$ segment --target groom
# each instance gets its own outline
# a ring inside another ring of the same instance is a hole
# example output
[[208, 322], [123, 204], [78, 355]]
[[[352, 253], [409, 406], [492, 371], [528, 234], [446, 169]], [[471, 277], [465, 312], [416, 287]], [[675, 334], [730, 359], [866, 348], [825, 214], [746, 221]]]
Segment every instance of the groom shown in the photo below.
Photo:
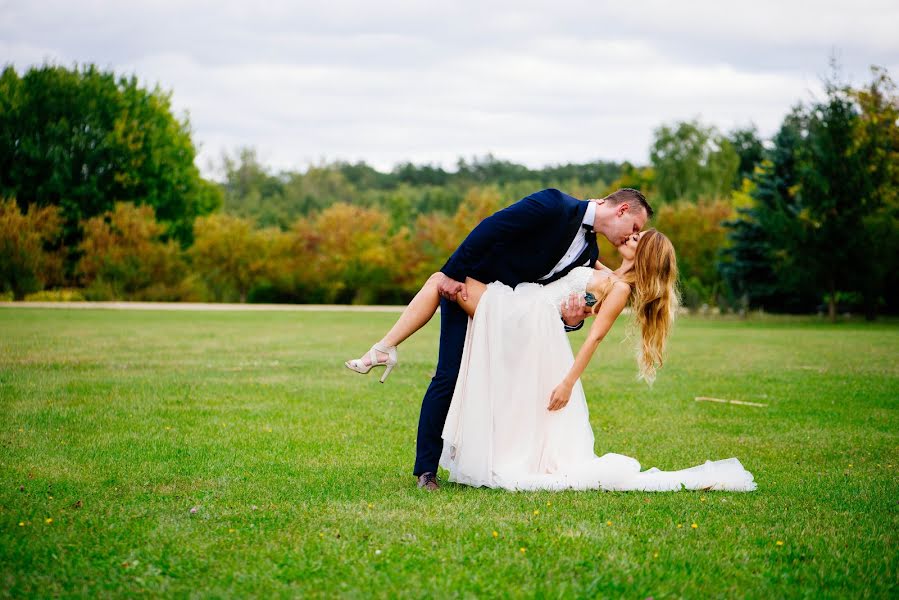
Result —
[[[613, 245], [619, 246], [631, 235], [640, 231], [652, 214], [652, 209], [639, 191], [624, 187], [602, 199], [582, 201], [552, 188], [537, 192], [488, 217], [475, 227], [440, 270], [444, 277], [439, 284], [441, 319], [440, 343], [437, 369], [422, 402], [418, 431], [416, 460], [414, 474], [418, 479], [418, 487], [430, 490], [439, 489], [436, 474], [443, 443], [441, 436], [459, 371], [469, 317], [455, 301], [456, 295], [468, 298], [464, 279], [471, 277], [486, 283], [499, 281], [513, 288], [523, 282], [548, 283], [562, 277], [576, 266], [592, 266], [598, 258], [597, 233], [604, 235]], [[582, 327], [586, 309], [584, 298], [572, 297], [562, 315], [566, 331], [573, 331]]]

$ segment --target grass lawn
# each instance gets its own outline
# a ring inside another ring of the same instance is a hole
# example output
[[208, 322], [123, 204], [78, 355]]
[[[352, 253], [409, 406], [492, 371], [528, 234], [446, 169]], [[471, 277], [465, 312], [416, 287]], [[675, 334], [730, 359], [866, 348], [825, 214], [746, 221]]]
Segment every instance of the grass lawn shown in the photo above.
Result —
[[[899, 324], [823, 323], [815, 319], [714, 320], [683, 318], [673, 333], [670, 358], [653, 389], [635, 382], [636, 366], [621, 323], [607, 337], [584, 378], [598, 454], [614, 452], [636, 457], [645, 468], [678, 469], [735, 455], [756, 476], [757, 492], [616, 492], [512, 493], [445, 484], [437, 494], [418, 491], [411, 476], [418, 410], [437, 356], [438, 318], [400, 349], [400, 365], [385, 385], [346, 370], [341, 361], [361, 354], [394, 321], [396, 313], [317, 313], [161, 312], [0, 308], [0, 594], [7, 596], [131, 596], [474, 597], [894, 597], [899, 591]], [[696, 402], [697, 395], [764, 403], [768, 407]]]

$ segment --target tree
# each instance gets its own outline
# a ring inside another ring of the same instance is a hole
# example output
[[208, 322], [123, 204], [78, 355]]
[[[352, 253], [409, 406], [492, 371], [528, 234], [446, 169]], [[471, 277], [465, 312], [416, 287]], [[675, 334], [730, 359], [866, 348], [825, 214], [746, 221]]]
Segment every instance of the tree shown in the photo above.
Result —
[[752, 205], [737, 209], [737, 217], [726, 222], [728, 243], [720, 252], [719, 269], [733, 296], [744, 298], [747, 305], [764, 307], [769, 309], [807, 310], [815, 300], [807, 291], [809, 285], [792, 261], [794, 250], [786, 248], [786, 240], [795, 235], [794, 224], [798, 210], [796, 196], [798, 181], [797, 155], [806, 138], [806, 115], [802, 106], [796, 106], [785, 119], [754, 175], [751, 191]]
[[102, 72], [92, 65], [71, 69], [48, 65], [31, 68], [21, 78], [10, 64], [0, 76], [0, 195], [14, 196], [21, 207], [55, 205], [60, 207], [66, 242], [74, 247], [80, 239], [80, 222], [111, 210], [117, 200], [152, 206], [157, 217], [167, 224], [167, 235], [189, 244], [193, 219], [214, 209], [222, 201], [219, 187], [202, 179], [194, 162], [196, 153], [187, 119], [177, 120], [171, 113], [171, 93], [140, 88], [136, 76], [117, 78], [112, 72]]
[[186, 299], [190, 294], [185, 279], [187, 272], [179, 246], [174, 239], [163, 240], [166, 226], [156, 221], [153, 208], [146, 205], [136, 206], [131, 203], [116, 203], [113, 209], [83, 222], [84, 237], [80, 247], [82, 255], [77, 265], [77, 273], [87, 289], [87, 296], [91, 299], [159, 300], [173, 301]]
[[703, 200], [695, 203], [684, 201], [662, 205], [654, 218], [656, 227], [671, 240], [677, 252], [677, 258], [685, 304], [690, 307], [695, 307], [704, 302], [714, 301], [721, 290], [721, 279], [717, 267], [717, 251], [726, 243], [727, 229], [723, 223], [734, 216], [734, 208], [727, 199]]
[[740, 217], [729, 223], [732, 246], [723, 253], [720, 268], [735, 292], [746, 294], [752, 303], [768, 303], [788, 309], [809, 309], [825, 298], [831, 320], [835, 320], [839, 298], [860, 294], [864, 299], [867, 317], [873, 318], [880, 303], [888, 303], [894, 296], [899, 238], [897, 199], [899, 192], [899, 107], [894, 86], [884, 71], [875, 69], [872, 83], [857, 91], [831, 77], [825, 84], [826, 98], [793, 109], [773, 142], [773, 147], [754, 176], [753, 206], [740, 211]]
[[894, 309], [899, 298], [899, 279], [895, 275], [899, 268], [899, 102], [895, 84], [884, 69], [872, 66], [872, 80], [868, 86], [849, 92], [859, 109], [859, 117], [856, 122], [853, 151], [859, 155], [861, 163], [866, 166], [864, 193], [870, 197], [867, 203], [872, 209], [862, 218], [865, 235], [865, 262], [868, 267], [858, 283], [864, 299], [866, 318], [875, 318], [880, 302], [888, 306], [892, 301]]
[[808, 113], [808, 132], [806, 143], [798, 148], [798, 184], [796, 196], [798, 210], [794, 235], [785, 242], [796, 266], [812, 280], [820, 283], [828, 299], [828, 312], [832, 322], [836, 317], [836, 292], [853, 287], [860, 270], [865, 272], [863, 245], [856, 242], [864, 228], [863, 219], [877, 208], [878, 200], [870, 194], [865, 157], [856, 150], [855, 138], [859, 116], [848, 87], [831, 80], [826, 83], [827, 99], [811, 104]]
[[739, 189], [743, 180], [751, 178], [757, 166], [763, 161], [764, 147], [755, 124], [748, 127], [735, 129], [728, 134], [727, 138], [739, 158], [734, 189]]
[[251, 289], [265, 280], [271, 269], [269, 262], [271, 242], [277, 230], [256, 230], [250, 220], [223, 214], [214, 214], [196, 219], [194, 227], [194, 243], [189, 252], [194, 269], [207, 286], [216, 301], [238, 300], [242, 303], [246, 302]]
[[678, 123], [673, 126], [664, 125], [655, 130], [653, 142], [650, 151], [650, 159], [654, 172], [655, 198], [662, 202], [681, 200], [696, 200], [700, 198], [720, 198], [729, 196], [734, 184], [739, 158], [730, 141], [713, 127], [705, 127], [696, 120]]
[[61, 221], [57, 207], [39, 207], [32, 205], [23, 215], [14, 199], [1, 199], [0, 204], [0, 291], [7, 292], [11, 291], [15, 300], [22, 300], [26, 294], [42, 289], [48, 282], [61, 280], [61, 254], [52, 248], [59, 239]]
[[394, 234], [390, 234], [390, 223], [386, 214], [378, 210], [337, 203], [322, 212], [313, 219], [314, 243], [311, 250], [315, 258], [315, 268], [328, 302], [348, 302], [366, 304], [396, 297], [396, 291], [411, 292], [421, 284], [413, 276], [418, 267], [408, 231], [404, 228]]

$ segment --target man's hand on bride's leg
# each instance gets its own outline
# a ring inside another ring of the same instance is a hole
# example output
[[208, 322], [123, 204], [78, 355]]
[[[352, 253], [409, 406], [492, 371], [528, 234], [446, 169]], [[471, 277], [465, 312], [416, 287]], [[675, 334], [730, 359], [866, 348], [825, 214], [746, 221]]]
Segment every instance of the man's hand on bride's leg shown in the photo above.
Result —
[[468, 296], [466, 286], [464, 283], [455, 280], [441, 273], [443, 277], [437, 281], [437, 289], [440, 296], [451, 301], [456, 301], [457, 294], [461, 295], [463, 300], [467, 300]]

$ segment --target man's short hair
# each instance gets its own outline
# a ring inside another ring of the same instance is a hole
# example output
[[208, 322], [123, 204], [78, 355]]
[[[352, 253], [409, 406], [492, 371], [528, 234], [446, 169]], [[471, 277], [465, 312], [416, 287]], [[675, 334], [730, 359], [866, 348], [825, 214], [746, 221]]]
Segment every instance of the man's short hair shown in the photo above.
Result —
[[636, 189], [628, 188], [621, 188], [605, 197], [610, 204], [617, 205], [623, 202], [628, 202], [630, 206], [630, 212], [637, 212], [641, 206], [646, 211], [648, 219], [653, 217], [653, 210], [642, 193]]

